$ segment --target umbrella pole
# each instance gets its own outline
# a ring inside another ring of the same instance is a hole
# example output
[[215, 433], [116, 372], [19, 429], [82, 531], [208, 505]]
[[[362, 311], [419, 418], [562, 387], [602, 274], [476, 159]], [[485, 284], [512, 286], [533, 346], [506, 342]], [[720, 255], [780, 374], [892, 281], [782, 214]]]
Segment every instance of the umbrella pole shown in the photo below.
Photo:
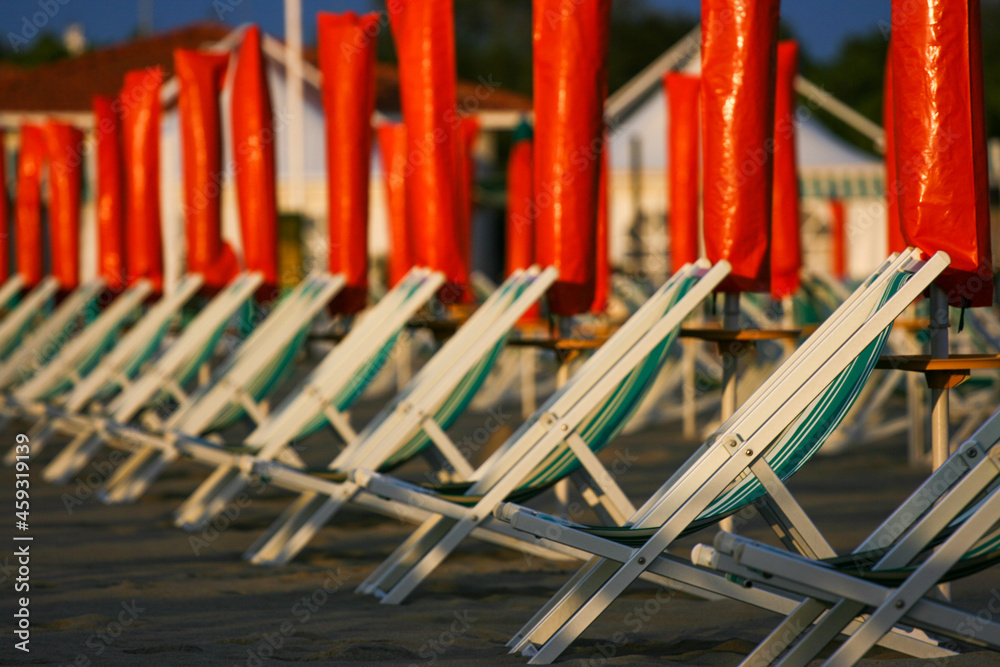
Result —
[[697, 427], [697, 380], [696, 376], [697, 364], [698, 341], [685, 339], [681, 341], [682, 347], [682, 367], [684, 379], [682, 390], [683, 418], [683, 434], [685, 439], [695, 440], [698, 434]]
[[[737, 356], [733, 347], [739, 343], [733, 342], [723, 353], [723, 365], [721, 417], [724, 422], [735, 413], [738, 404], [737, 383], [736, 379], [737, 373]], [[726, 293], [724, 300], [724, 313], [723, 328], [729, 331], [734, 331], [738, 329], [740, 324], [740, 295], [736, 293]]]
[[[949, 456], [949, 390], [942, 388], [931, 388], [931, 396], [932, 412], [931, 416], [932, 436], [932, 466], [935, 471]], [[949, 338], [948, 325], [949, 315], [947, 297], [940, 287], [932, 284], [930, 295], [930, 339], [931, 357], [937, 359], [947, 359], [949, 355]]]
[[[949, 456], [949, 389], [932, 387], [930, 390], [932, 410], [931, 415], [931, 423], [932, 469], [937, 470]], [[932, 284], [930, 290], [930, 319], [929, 323], [931, 358], [947, 359], [949, 355], [949, 314], [947, 296], [941, 288]], [[938, 584], [938, 592], [943, 599], [950, 600], [950, 585], [946, 583]]]
[[[723, 370], [722, 385], [721, 418], [724, 424], [736, 411], [738, 403], [737, 382], [737, 369], [738, 357], [734, 348], [740, 344], [733, 340], [722, 351]], [[740, 321], [740, 293], [725, 293], [724, 300], [723, 328], [732, 331], [739, 329]], [[719, 524], [720, 529], [730, 533], [735, 532], [735, 527], [732, 517], [726, 517]]]
[[[560, 513], [569, 518], [570, 490], [568, 477], [557, 482], [553, 487]], [[561, 355], [557, 354], [557, 360], [559, 364], [557, 372], [557, 390], [568, 382], [570, 375], [570, 368], [573, 358], [572, 354]], [[557, 317], [560, 338], [572, 338], [572, 319], [568, 317]]]

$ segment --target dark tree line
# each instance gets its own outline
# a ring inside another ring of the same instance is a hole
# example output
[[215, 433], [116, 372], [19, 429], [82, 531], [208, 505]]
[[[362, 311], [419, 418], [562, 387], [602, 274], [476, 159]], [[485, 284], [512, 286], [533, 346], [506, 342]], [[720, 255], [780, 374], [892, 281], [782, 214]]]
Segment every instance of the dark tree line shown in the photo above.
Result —
[[[531, 0], [456, 0], [457, 68], [460, 77], [473, 80], [482, 73], [492, 73], [506, 88], [531, 95]], [[801, 40], [801, 73], [872, 120], [881, 124], [882, 85], [884, 65], [888, 42], [883, 26], [875, 26], [870, 33], [851, 37], [844, 41], [835, 57], [825, 63], [810, 58], [808, 41]], [[609, 44], [608, 65], [609, 90], [614, 91], [685, 35], [697, 22], [697, 17], [686, 14], [667, 14], [650, 8], [644, 0], [614, 0]], [[1000, 136], [1000, 0], [982, 0], [983, 51], [987, 131], [989, 136]], [[819, 117], [830, 129], [850, 142], [868, 151], [873, 150], [869, 140], [839, 121], [819, 112]], [[395, 59], [390, 38], [379, 41], [380, 58], [389, 62]], [[790, 28], [782, 26], [782, 38], [797, 38]]]

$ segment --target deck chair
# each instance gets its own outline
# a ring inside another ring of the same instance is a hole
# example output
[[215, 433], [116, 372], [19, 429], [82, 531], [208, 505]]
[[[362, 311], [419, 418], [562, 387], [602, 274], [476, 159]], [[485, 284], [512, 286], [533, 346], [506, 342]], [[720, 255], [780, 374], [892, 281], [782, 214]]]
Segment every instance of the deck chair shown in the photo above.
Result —
[[[78, 434], [88, 428], [87, 420], [78, 418], [85, 410], [91, 412], [98, 410], [116, 396], [133, 389], [143, 372], [157, 365], [151, 361], [158, 356], [172, 322], [203, 285], [203, 278], [192, 273], [183, 278], [173, 291], [154, 303], [91, 372], [84, 374], [79, 372], [65, 374], [49, 367], [17, 390], [14, 395], [17, 411], [23, 419], [36, 419], [28, 435], [32, 442], [34, 452], [40, 452], [55, 433]], [[187, 378], [207, 360], [228, 323], [239, 308], [245, 304], [262, 281], [260, 273], [242, 273], [237, 276], [205, 305], [170, 348], [177, 347], [168, 373], [157, 374], [159, 388], [175, 373], [179, 373], [178, 384], [185, 385]]]
[[[812, 456], [850, 407], [875, 364], [894, 319], [942, 272], [950, 260], [944, 252], [923, 260], [916, 249], [890, 259], [829, 318], [781, 366], [622, 527], [593, 529], [506, 503], [498, 507], [494, 515], [529, 535], [538, 535], [594, 554], [588, 562], [510, 641], [511, 649], [531, 656], [531, 664], [547, 664], [560, 655], [637, 577], [648, 571], [725, 596], [786, 614], [794, 607], [794, 599], [762, 589], [745, 589], [664, 552], [678, 537], [711, 525], [751, 504], [768, 520], [787, 546], [813, 558], [833, 551], [782, 483]], [[923, 656], [946, 654], [941, 648], [894, 634], [887, 641], [900, 650]], [[528, 456], [513, 471], [521, 475], [537, 462]]]
[[[563, 478], [573, 479], [584, 498], [605, 522], [618, 526], [635, 510], [595, 455], [623, 429], [660, 373], [684, 320], [709, 296], [731, 270], [727, 261], [712, 267], [703, 262], [682, 267], [582, 365], [580, 369], [479, 468], [465, 485], [420, 487], [367, 470], [358, 470], [353, 477], [356, 484], [373, 495], [433, 514], [357, 590], [379, 596], [384, 603], [400, 603], [476, 528], [505, 530], [505, 525], [492, 519], [492, 511], [505, 499], [525, 500], [544, 491]], [[518, 475], [510, 472], [528, 457], [537, 463]]]
[[[304, 399], [306, 412], [302, 413], [303, 403], [281, 409], [271, 415], [261, 412], [251, 417], [256, 424], [251, 443], [261, 447], [276, 437], [296, 436], [295, 423], [306, 415], [301, 427], [306, 434], [328, 423], [346, 440], [354, 436], [347, 412], [385, 363], [398, 335], [412, 315], [427, 302], [443, 283], [441, 274], [421, 268], [412, 271], [375, 309], [376, 318], [363, 317], [354, 331], [341, 341], [306, 381], [305, 390], [291, 393]], [[217, 450], [225, 450], [233, 463], [242, 459], [255, 445], [225, 448], [198, 437], [207, 432], [216, 432], [232, 423], [234, 410], [231, 406], [222, 411], [196, 410], [172, 421], [167, 428], [156, 434], [147, 434], [130, 429], [115, 427], [116, 437], [131, 439], [139, 450], [131, 456], [145, 462], [132, 468], [130, 460], [108, 483], [106, 491], [111, 502], [126, 502], [134, 500], [155, 480], [163, 469], [185, 452], [184, 444]], [[328, 384], [333, 383], [334, 405], [316, 411], [314, 403], [324, 389], [323, 383], [314, 383], [318, 375]], [[293, 449], [279, 446], [273, 453], [274, 458], [298, 465], [303, 464]], [[225, 396], [212, 398], [210, 403], [221, 404], [227, 400]], [[217, 454], [208, 463], [218, 466]]]
[[812, 560], [723, 532], [716, 537], [715, 546], [697, 545], [692, 553], [693, 563], [724, 572], [746, 585], [766, 585], [803, 597], [801, 604], [746, 658], [743, 665], [806, 665], [860, 615], [860, 627], [822, 663], [827, 666], [853, 666], [881, 638], [899, 624], [993, 650], [1000, 650], [1000, 623], [957, 609], [949, 604], [926, 596], [938, 583], [968, 576], [1000, 562], [1000, 532], [996, 526], [1000, 510], [1000, 412], [996, 412], [866, 540], [849, 555], [818, 560]]
[[[829, 438], [823, 449], [823, 454], [836, 454], [863, 443], [881, 441], [906, 432], [910, 425], [911, 417], [905, 416], [889, 419], [884, 412], [898, 389], [908, 387], [913, 383], [923, 383], [915, 374], [896, 369], [876, 371], [877, 381], [870, 382], [857, 402], [858, 408], [848, 415], [836, 433]], [[813, 267], [804, 271], [802, 289], [821, 307], [829, 309], [842, 302], [851, 292], [848, 284], [823, 270]], [[911, 332], [896, 328], [887, 343], [886, 354], [900, 354], [918, 352], [923, 346], [914, 339]]]
[[179, 453], [216, 468], [176, 512], [176, 525], [189, 530], [200, 528], [230, 502], [249, 482], [252, 462], [276, 459], [287, 445], [327, 425], [347, 447], [357, 441], [357, 434], [350, 423], [349, 410], [389, 360], [399, 337], [408, 323], [444, 284], [444, 274], [416, 267], [358, 320], [346, 335], [310, 373], [296, 390], [238, 446], [217, 446], [175, 432], [167, 455], [172, 457]]
[[[9, 309], [0, 321], [0, 360], [6, 360], [21, 342], [28, 329], [38, 321], [58, 290], [58, 282], [54, 277], [48, 276], [26, 294], [21, 295], [16, 305], [12, 301], [20, 296], [17, 292], [7, 300]], [[14, 286], [23, 292], [23, 280], [19, 275], [5, 282], [4, 289], [14, 292]]]
[[358, 490], [346, 475], [357, 467], [390, 470], [419, 455], [425, 455], [451, 480], [467, 478], [474, 470], [445, 432], [465, 409], [490, 372], [514, 326], [527, 309], [539, 299], [557, 278], [556, 269], [516, 271], [490, 296], [405, 386], [332, 461], [329, 466], [320, 470], [306, 470], [281, 464], [272, 458], [280, 439], [258, 452], [252, 470], [271, 484], [300, 493], [297, 499], [247, 551], [244, 557], [256, 563], [281, 564], [289, 561]]
[[[24, 277], [18, 272], [6, 279], [0, 287], [0, 322], [14, 311], [22, 297], [27, 297], [27, 293], [24, 288]], [[53, 277], [51, 280], [56, 281]]]
[[[266, 412], [266, 399], [303, 343], [314, 318], [344, 285], [343, 276], [317, 272], [309, 276], [287, 294], [236, 350], [215, 368], [210, 382], [193, 390], [187, 389], [181, 380], [197, 367], [191, 362], [189, 339], [195, 337], [197, 329], [188, 328], [177, 343], [156, 364], [125, 392], [119, 393], [102, 414], [78, 416], [86, 427], [53, 460], [44, 472], [45, 479], [64, 482], [87, 464], [106, 444], [131, 449], [132, 441], [117, 437], [118, 433], [128, 434], [132, 421], [139, 418], [146, 429], [155, 432], [181, 425], [192, 428], [195, 433], [210, 432], [236, 422], [245, 415], [259, 422]], [[156, 462], [156, 450], [139, 444], [136, 450], [108, 481], [108, 485], [146, 465], [152, 467]], [[211, 342], [201, 349], [211, 351]]]
[[0, 287], [0, 319], [10, 313], [16, 304], [24, 289], [24, 278], [19, 274], [14, 274], [7, 279]]
[[[56, 351], [50, 351], [44, 347], [36, 349], [30, 364], [21, 365], [22, 382], [10, 383], [11, 387], [8, 392], [0, 394], [0, 409], [6, 414], [15, 414], [20, 403], [18, 396], [28, 396], [46, 393], [55, 394], [68, 382], [74, 381], [92, 370], [106, 351], [112, 347], [123, 329], [140, 310], [143, 302], [151, 294], [152, 286], [148, 281], [140, 281], [113, 300], [104, 310], [93, 315], [93, 319], [74, 332], [76, 322], [68, 321], [62, 331], [56, 332], [64, 341], [53, 340], [48, 343]], [[83, 308], [96, 307], [96, 299]]]
[[[971, 378], [972, 382], [963, 383], [963, 388], [969, 388], [962, 396], [953, 391], [950, 396], [949, 416], [962, 420], [951, 432], [952, 448], [957, 448], [989, 417], [1000, 402], [1000, 384], [993, 373], [987, 373]], [[965, 321], [972, 347], [971, 351], [980, 354], [996, 354], [1000, 349], [1000, 322], [995, 311], [991, 309], [970, 309], [965, 312]]]
[[[101, 278], [87, 282], [75, 289], [29, 332], [25, 331], [19, 344], [14, 347], [0, 365], [0, 390], [8, 391], [32, 375], [43, 366], [71, 339], [79, 332], [86, 322], [95, 318], [98, 310], [98, 300], [106, 285]], [[30, 319], [30, 312], [25, 319]]]
[[[90, 302], [81, 306], [86, 310], [91, 310], [92, 321], [77, 329], [76, 316], [68, 317], [57, 330], [39, 331], [42, 346], [36, 346], [34, 341], [27, 341], [24, 352], [30, 352], [30, 357], [19, 354], [9, 362], [14, 363], [21, 358], [21, 365], [17, 367], [18, 379], [10, 379], [8, 392], [0, 393], [0, 430], [4, 429], [11, 419], [21, 415], [25, 402], [55, 398], [95, 368], [102, 358], [115, 344], [122, 330], [141, 309], [143, 302], [152, 291], [152, 284], [142, 279], [116, 298], [109, 306], [99, 313], [95, 312], [97, 307], [96, 294], [88, 295]], [[12, 446], [4, 460], [5, 464], [12, 465], [16, 448]], [[75, 308], [77, 304], [67, 304]]]
[[[338, 469], [340, 477], [332, 479], [281, 470], [267, 472], [270, 476], [312, 491], [312, 508], [306, 504], [307, 494], [300, 498], [302, 505], [297, 515], [290, 511], [247, 553], [253, 561], [274, 564], [285, 562], [296, 553], [329, 517], [324, 516], [325, 508], [335, 508], [349, 501], [375, 511], [418, 523], [436, 520], [437, 509], [413, 503], [404, 507], [392, 498], [362, 492], [358, 485], [365, 483], [374, 473], [361, 475], [348, 484], [345, 480], [347, 468], [342, 464]], [[649, 304], [643, 313], [634, 318], [614, 337], [617, 343], [604, 345], [591, 366], [605, 366], [629, 346], [616, 344], [634, 341], [643, 327], [648, 328], [670, 304], [692, 288], [693, 283], [703, 280], [698, 286], [706, 295], [726, 271], [724, 267], [716, 268], [710, 277], [704, 277], [705, 267], [688, 267], [684, 276], [668, 285]], [[670, 346], [668, 341], [660, 349], [653, 364], [639, 372], [609, 405], [609, 410], [594, 416], [591, 430], [587, 435], [596, 441], [605, 442], [620, 428], [653, 378], [658, 367]], [[468, 531], [471, 536], [546, 557], [560, 557], [547, 547], [527, 546], [507, 530], [482, 530], [474, 524]], [[538, 481], [537, 490], [547, 488], [558, 479], [557, 468], [573, 464], [572, 456], [567, 460], [558, 459], [542, 475], [547, 477]], [[461, 495], [461, 489], [468, 489], [480, 473], [474, 472], [466, 482], [439, 487]], [[560, 393], [575, 396], [583, 392], [582, 386], [573, 381]], [[691, 296], [690, 300], [697, 304], [698, 296]], [[536, 434], [541, 425], [530, 433]]]
[[[424, 433], [408, 442], [393, 434], [401, 422], [410, 423], [404, 413], [416, 410], [430, 385], [449, 386], [453, 389], [434, 419], [439, 428], [447, 428], [466, 406], [491, 370], [503, 340], [480, 355], [469, 351], [478, 338], [505, 338], [510, 325], [494, 326], [510, 310], [521, 312], [537, 299], [552, 280], [550, 275], [540, 276], [537, 269], [517, 272], [487, 300], [432, 359], [415, 379], [357, 435], [342, 416], [345, 406], [356, 398], [382, 365], [395, 337], [413, 306], [402, 308], [387, 297], [352, 330], [344, 340], [311, 374], [302, 388], [292, 394], [275, 414], [275, 420], [252, 435], [243, 446], [224, 450], [184, 439], [178, 444], [190, 457], [220, 467], [178, 511], [178, 523], [193, 529], [214, 516], [247, 482], [255, 464], [265, 466], [294, 439], [302, 437], [328, 422], [346, 443], [338, 458], [344, 460], [356, 455], [368, 442], [395, 437], [401, 449], [391, 458], [394, 466], [424, 452], [430, 438]], [[446, 437], [438, 439], [439, 456], [434, 462], [463, 472], [468, 465]], [[371, 361], [356, 352], [373, 335], [371, 329], [382, 329], [391, 336], [380, 354]], [[426, 300], [426, 292], [421, 292], [414, 304]], [[442, 378], [442, 371], [450, 369], [452, 379]], [[456, 369], [468, 370], [464, 377]], [[441, 279], [435, 274], [434, 285]], [[450, 363], [442, 362], [451, 355]]]

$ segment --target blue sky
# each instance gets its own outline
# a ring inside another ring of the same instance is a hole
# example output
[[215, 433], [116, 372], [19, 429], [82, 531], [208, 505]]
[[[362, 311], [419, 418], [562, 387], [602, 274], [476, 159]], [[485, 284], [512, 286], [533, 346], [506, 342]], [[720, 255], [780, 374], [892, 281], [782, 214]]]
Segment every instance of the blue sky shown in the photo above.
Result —
[[[46, 28], [59, 32], [71, 23], [79, 22], [84, 25], [89, 40], [103, 43], [123, 40], [135, 29], [142, 4], [153, 5], [153, 28], [158, 31], [200, 20], [220, 20], [233, 24], [256, 21], [266, 31], [279, 36], [283, 35], [283, 9], [280, 0], [0, 0], [0, 28], [5, 48], [11, 48], [8, 33], [23, 34], [25, 20], [31, 22], [34, 17], [45, 17]], [[867, 33], [889, 18], [891, 0], [784, 0], [782, 10], [783, 18], [796, 32], [804, 47], [814, 58], [825, 59], [833, 56], [843, 39], [853, 34]], [[311, 19], [317, 11], [367, 10], [372, 4], [367, 0], [302, 0], [307, 40], [313, 40], [316, 23]], [[699, 10], [700, 0], [648, 0], [653, 7], [696, 14]], [[39, 13], [46, 8], [55, 15], [51, 18]]]

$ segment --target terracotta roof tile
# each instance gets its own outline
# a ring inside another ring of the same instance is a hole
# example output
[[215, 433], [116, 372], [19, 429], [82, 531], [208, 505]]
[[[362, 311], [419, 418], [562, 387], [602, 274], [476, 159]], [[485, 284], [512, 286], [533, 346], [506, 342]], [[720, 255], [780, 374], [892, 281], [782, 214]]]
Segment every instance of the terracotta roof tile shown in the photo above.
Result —
[[[0, 64], [0, 111], [48, 112], [61, 111], [90, 112], [92, 95], [99, 94], [113, 96], [120, 90], [125, 73], [130, 70], [161, 66], [169, 78], [173, 72], [173, 51], [178, 48], [198, 48], [219, 41], [231, 31], [230, 27], [220, 24], [202, 23], [87, 52], [79, 56], [31, 68], [21, 68]], [[457, 95], [460, 106], [464, 109], [531, 111], [531, 101], [528, 97], [498, 88], [487, 92], [478, 82], [458, 81]], [[398, 78], [398, 70], [394, 65], [379, 63], [376, 70], [376, 107], [384, 113], [398, 113], [400, 108]], [[316, 65], [316, 49], [307, 49], [305, 57]]]

